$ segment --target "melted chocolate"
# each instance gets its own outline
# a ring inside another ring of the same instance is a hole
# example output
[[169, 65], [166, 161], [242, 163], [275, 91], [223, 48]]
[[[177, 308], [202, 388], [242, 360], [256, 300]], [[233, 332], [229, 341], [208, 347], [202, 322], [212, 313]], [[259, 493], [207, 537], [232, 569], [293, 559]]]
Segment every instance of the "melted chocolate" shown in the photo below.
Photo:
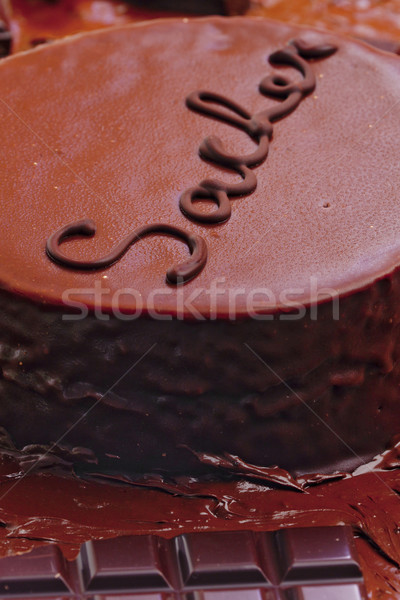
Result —
[[[398, 537], [400, 477], [398, 466], [398, 446], [391, 450], [391, 470], [383, 466], [378, 458], [362, 473], [308, 488], [306, 493], [281, 489], [275, 491], [265, 482], [250, 481], [243, 478], [219, 483], [190, 480], [171, 486], [171, 482], [155, 481], [144, 487], [130, 482], [109, 484], [61, 477], [49, 472], [30, 474], [22, 478], [18, 463], [3, 456], [0, 460], [1, 501], [0, 516], [3, 525], [0, 529], [0, 557], [23, 553], [50, 543], [58, 545], [69, 561], [76, 558], [83, 543], [92, 540], [97, 548], [96, 541], [137, 534], [162, 536], [165, 540], [180, 535], [206, 531], [210, 532], [269, 531], [281, 531], [280, 537], [289, 540], [288, 530], [300, 527], [350, 526], [356, 534], [356, 542], [368, 595], [374, 600], [386, 596], [392, 598], [400, 594], [399, 566], [400, 562], [400, 546]], [[46, 552], [58, 551], [53, 545]], [[118, 544], [117, 540], [109, 545]]]

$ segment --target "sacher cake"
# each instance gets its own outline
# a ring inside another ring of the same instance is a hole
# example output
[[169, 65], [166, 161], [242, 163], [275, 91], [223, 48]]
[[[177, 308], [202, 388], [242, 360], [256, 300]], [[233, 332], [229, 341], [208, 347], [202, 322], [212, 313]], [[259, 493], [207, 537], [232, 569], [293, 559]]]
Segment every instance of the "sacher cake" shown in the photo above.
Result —
[[5, 59], [0, 63], [2, 130], [0, 252], [0, 416], [2, 451], [44, 469], [54, 466], [140, 478], [150, 474], [217, 478], [277, 466], [294, 474], [351, 469], [385, 449], [400, 431], [399, 383], [400, 219], [399, 121], [400, 59], [346, 38], [259, 19], [214, 17], [201, 19], [166, 20], [81, 35]]

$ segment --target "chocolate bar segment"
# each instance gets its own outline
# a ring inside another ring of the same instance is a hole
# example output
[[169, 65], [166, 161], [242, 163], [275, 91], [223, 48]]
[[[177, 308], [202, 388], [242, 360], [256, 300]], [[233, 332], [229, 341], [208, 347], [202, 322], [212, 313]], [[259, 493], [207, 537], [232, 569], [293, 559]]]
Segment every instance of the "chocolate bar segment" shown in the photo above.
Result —
[[87, 591], [117, 591], [149, 589], [154, 590], [170, 589], [169, 578], [168, 557], [163, 561], [164, 547], [168, 542], [157, 537], [148, 535], [149, 536], [128, 536], [115, 539], [88, 542], [81, 547], [81, 560], [84, 586]]
[[42, 594], [69, 594], [72, 590], [72, 586], [69, 582], [70, 578], [69, 566], [67, 562], [63, 557], [59, 549], [54, 545], [48, 545], [39, 548], [29, 553], [17, 556], [7, 557], [0, 560], [0, 597], [21, 595], [19, 596]]
[[366, 596], [361, 586], [354, 584], [340, 584], [338, 585], [310, 586], [303, 586], [289, 592], [288, 600], [365, 600]]
[[197, 533], [181, 536], [177, 540], [177, 546], [183, 578], [184, 587], [200, 587], [205, 586], [210, 587], [222, 585], [235, 585], [249, 583], [259, 583], [268, 584], [268, 580], [262, 570], [261, 562], [256, 549], [253, 534], [249, 532], [217, 532], [213, 533]]
[[283, 578], [285, 582], [295, 582], [337, 580], [362, 580], [361, 571], [356, 559], [353, 537], [350, 529], [340, 526], [327, 528], [303, 528], [283, 530], [277, 533], [277, 539]]

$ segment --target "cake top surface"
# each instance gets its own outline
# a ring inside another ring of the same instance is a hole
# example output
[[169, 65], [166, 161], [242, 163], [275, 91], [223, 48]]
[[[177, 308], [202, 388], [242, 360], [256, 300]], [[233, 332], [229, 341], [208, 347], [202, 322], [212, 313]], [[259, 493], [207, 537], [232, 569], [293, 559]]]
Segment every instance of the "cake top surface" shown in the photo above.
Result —
[[[140, 307], [166, 313], [249, 314], [330, 297], [331, 293], [348, 294], [387, 274], [399, 265], [400, 236], [399, 171], [400, 59], [346, 39], [260, 19], [218, 17], [188, 20], [164, 20], [81, 35], [4, 60], [0, 65], [2, 88], [0, 107], [4, 154], [0, 166], [2, 218], [0, 224], [0, 286], [48, 304], [81, 302], [90, 307], [117, 308], [131, 313]], [[125, 239], [125, 244], [102, 268], [90, 269], [69, 265], [45, 250], [52, 243], [52, 249], [68, 259], [88, 263], [105, 257]], [[181, 286], [165, 273], [190, 261]], [[268, 93], [268, 76], [274, 76], [273, 86], [285, 88], [280, 96]], [[67, 228], [84, 220], [94, 236], [84, 240], [82, 227]], [[286, 115], [271, 118], [286, 101], [294, 104]], [[213, 213], [222, 216], [220, 222], [203, 222]], [[309, 78], [314, 79], [303, 94], [298, 89]], [[323, 49], [318, 56], [308, 50], [317, 47]], [[266, 113], [273, 124], [268, 131]]]

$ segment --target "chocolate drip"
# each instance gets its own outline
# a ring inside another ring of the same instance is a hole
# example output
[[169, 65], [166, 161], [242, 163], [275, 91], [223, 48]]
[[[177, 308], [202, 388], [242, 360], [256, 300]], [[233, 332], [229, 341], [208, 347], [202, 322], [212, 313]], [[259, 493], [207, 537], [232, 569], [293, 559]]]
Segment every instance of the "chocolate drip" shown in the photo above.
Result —
[[63, 227], [51, 235], [47, 242], [46, 250], [51, 259], [66, 267], [87, 270], [108, 268], [123, 256], [134, 243], [146, 236], [158, 233], [175, 237], [185, 242], [188, 246], [191, 253], [190, 259], [168, 269], [166, 277], [168, 282], [174, 284], [183, 283], [191, 279], [201, 271], [207, 261], [207, 247], [205, 241], [199, 235], [189, 234], [184, 230], [175, 226], [158, 223], [139, 227], [127, 236], [105, 257], [89, 261], [79, 260], [67, 257], [59, 248], [63, 241], [72, 236], [93, 237], [96, 231], [96, 226], [93, 220], [85, 219], [70, 224]]
[[[227, 154], [220, 138], [213, 136], [205, 138], [200, 147], [200, 155], [205, 159], [232, 170], [242, 177], [242, 182], [238, 184], [229, 184], [216, 179], [204, 179], [195, 187], [185, 190], [180, 199], [180, 210], [192, 220], [202, 223], [221, 223], [229, 219], [231, 214], [231, 206], [230, 201], [233, 197], [249, 195], [256, 189], [257, 181], [256, 176], [250, 169], [265, 161], [268, 154], [269, 144], [273, 131], [273, 122], [290, 114], [299, 105], [303, 98], [314, 90], [316, 83], [314, 73], [305, 59], [324, 58], [334, 53], [337, 48], [330, 45], [310, 46], [300, 39], [294, 41], [287, 47], [272, 54], [269, 58], [270, 63], [277, 66], [288, 65], [297, 69], [304, 76], [301, 82], [293, 82], [285, 76], [278, 74], [269, 75], [262, 80], [259, 87], [260, 92], [267, 96], [283, 99], [280, 104], [264, 111], [252, 115], [241, 105], [221, 95], [206, 91], [196, 91], [187, 97], [186, 104], [192, 110], [226, 123], [245, 132], [259, 146], [252, 154], [245, 156]], [[196, 208], [195, 201], [200, 198], [213, 200], [218, 208], [210, 213], [205, 213]]]

